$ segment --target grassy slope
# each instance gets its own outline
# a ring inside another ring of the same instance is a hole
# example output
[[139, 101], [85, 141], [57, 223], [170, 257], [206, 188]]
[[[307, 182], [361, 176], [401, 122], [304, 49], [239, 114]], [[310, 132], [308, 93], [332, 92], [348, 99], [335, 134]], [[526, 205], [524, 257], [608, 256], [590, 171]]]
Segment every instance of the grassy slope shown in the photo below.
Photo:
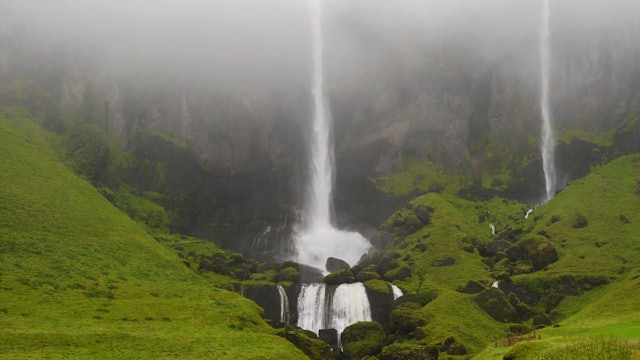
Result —
[[[583, 179], [575, 181], [555, 198], [535, 211], [533, 232], [546, 231], [559, 249], [560, 260], [549, 266], [547, 271], [522, 277], [549, 277], [562, 274], [584, 274], [605, 275], [613, 279], [610, 284], [591, 291], [579, 297], [567, 297], [556, 310], [562, 315], [559, 322], [561, 326], [540, 331], [543, 341], [519, 344], [512, 348], [498, 349], [488, 348], [477, 358], [484, 359], [494, 359], [508, 352], [524, 354], [523, 359], [535, 359], [554, 349], [574, 343], [585, 337], [599, 336], [638, 340], [640, 336], [640, 252], [640, 196], [636, 194], [640, 180], [640, 154], [617, 159]], [[572, 219], [578, 212], [588, 219], [588, 227], [574, 229]], [[622, 214], [630, 221], [626, 223], [619, 219]], [[550, 221], [554, 215], [561, 220], [555, 222]]]
[[[474, 239], [483, 244], [493, 238], [488, 224], [494, 224], [498, 232], [510, 228], [522, 228], [525, 235], [546, 232], [558, 250], [560, 259], [543, 271], [513, 277], [515, 282], [550, 278], [565, 274], [580, 275], [603, 275], [612, 279], [612, 283], [577, 297], [567, 297], [556, 310], [562, 316], [559, 321], [562, 327], [542, 330], [545, 341], [539, 342], [541, 349], [529, 349], [532, 354], [582, 334], [622, 334], [637, 339], [640, 335], [637, 331], [640, 320], [640, 300], [632, 294], [640, 294], [639, 281], [635, 274], [640, 268], [640, 196], [635, 194], [640, 180], [640, 156], [628, 156], [616, 160], [583, 179], [575, 181], [552, 201], [537, 208], [527, 220], [523, 218], [529, 206], [498, 198], [485, 202], [471, 202], [445, 194], [430, 193], [413, 200], [408, 208], [400, 210], [388, 222], [409, 219], [417, 206], [429, 206], [435, 209], [428, 225], [405, 237], [396, 237], [394, 247], [411, 266], [413, 275], [409, 280], [397, 283], [406, 289], [420, 294], [434, 289], [440, 295], [422, 309], [430, 322], [424, 329], [427, 341], [432, 343], [442, 341], [447, 335], [453, 335], [473, 353], [479, 352], [488, 344], [507, 333], [507, 326], [491, 319], [471, 301], [471, 296], [453, 291], [471, 279], [489, 282], [493, 280], [476, 252], [472, 254], [461, 250], [465, 239]], [[509, 348], [494, 350], [490, 345], [480, 358], [494, 358], [507, 352]], [[575, 214], [582, 214], [588, 219], [588, 227], [573, 229]], [[455, 259], [455, 265], [442, 267], [434, 266], [434, 261], [448, 257]], [[624, 215], [629, 223], [621, 221], [620, 215]], [[551, 217], [560, 218], [555, 222], [551, 222]]]
[[91, 185], [77, 177], [57, 160], [48, 143], [48, 135], [18, 109], [4, 109], [0, 114], [0, 303], [0, 358], [212, 358], [299, 359], [305, 356], [291, 344], [273, 334], [272, 330], [259, 316], [260, 308], [237, 294], [212, 287], [205, 280], [186, 268], [174, 254], [151, 238], [142, 228], [106, 201]]

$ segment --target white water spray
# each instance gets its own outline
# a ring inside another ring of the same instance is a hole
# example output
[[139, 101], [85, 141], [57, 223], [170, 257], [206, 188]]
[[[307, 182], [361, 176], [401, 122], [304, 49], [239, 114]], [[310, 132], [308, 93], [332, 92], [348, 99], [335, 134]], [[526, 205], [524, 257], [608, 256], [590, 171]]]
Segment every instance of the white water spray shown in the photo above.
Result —
[[402, 296], [403, 296], [403, 294], [402, 290], [398, 288], [398, 287], [393, 284], [391, 284], [391, 286], [393, 294], [393, 300], [395, 300]]
[[324, 284], [303, 284], [298, 300], [298, 320], [297, 325], [301, 328], [313, 331], [318, 334], [320, 329], [336, 329], [338, 333], [338, 340], [343, 330], [348, 326], [359, 321], [372, 321], [369, 301], [363, 283], [355, 283], [353, 284], [343, 284], [334, 288], [328, 287]]
[[298, 262], [324, 270], [326, 260], [329, 256], [339, 258], [354, 266], [363, 254], [371, 247], [369, 241], [360, 234], [355, 232], [347, 232], [336, 229], [332, 222], [332, 196], [334, 177], [334, 159], [332, 139], [332, 125], [329, 102], [325, 93], [323, 56], [322, 11], [321, 0], [310, 0], [310, 8], [312, 24], [313, 44], [313, 74], [312, 93], [314, 106], [313, 127], [313, 135], [311, 141], [311, 179], [304, 216], [304, 223], [297, 233], [295, 243]]
[[548, 201], [554, 197], [556, 189], [555, 158], [555, 145], [553, 137], [552, 121], [549, 100], [549, 87], [551, 64], [550, 35], [550, 17], [549, 0], [543, 0], [542, 23], [540, 37], [540, 52], [541, 74], [541, 99], [540, 103], [542, 118], [542, 132], [541, 151], [545, 181], [546, 198], [544, 202]]
[[285, 290], [282, 286], [278, 284], [277, 289], [279, 293], [280, 299], [280, 309], [281, 307], [280, 316], [280, 322], [284, 324], [289, 324], [289, 304], [288, 297]]

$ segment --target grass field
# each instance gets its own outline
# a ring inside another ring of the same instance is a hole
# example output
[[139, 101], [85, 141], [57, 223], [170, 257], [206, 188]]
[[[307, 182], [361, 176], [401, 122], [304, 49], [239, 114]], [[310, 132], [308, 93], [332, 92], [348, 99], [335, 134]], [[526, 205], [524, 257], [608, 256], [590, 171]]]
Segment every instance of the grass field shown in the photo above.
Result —
[[72, 173], [56, 156], [50, 145], [53, 135], [43, 130], [22, 110], [5, 108], [0, 111], [0, 294], [0, 359], [34, 358], [63, 359], [107, 358], [130, 359], [159, 358], [265, 359], [300, 359], [306, 357], [289, 342], [277, 336], [261, 317], [261, 308], [238, 294], [220, 289], [185, 266], [174, 251], [157, 242], [139, 225], [104, 199], [95, 188]]

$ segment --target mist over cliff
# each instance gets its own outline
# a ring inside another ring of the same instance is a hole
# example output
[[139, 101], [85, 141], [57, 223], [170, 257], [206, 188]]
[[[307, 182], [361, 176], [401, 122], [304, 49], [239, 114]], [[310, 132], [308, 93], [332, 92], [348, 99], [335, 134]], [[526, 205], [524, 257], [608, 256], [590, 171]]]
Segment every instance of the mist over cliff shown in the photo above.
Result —
[[[215, 236], [253, 240], [268, 227], [288, 226], [300, 206], [307, 175], [307, 147], [310, 123], [311, 37], [307, 2], [294, 0], [133, 1], [65, 1], [5, 0], [0, 2], [0, 83], [7, 86], [24, 77], [38, 81], [58, 103], [120, 141], [121, 147], [136, 154], [139, 165], [149, 161], [185, 164], [181, 156], [187, 156], [195, 166], [179, 172], [175, 183], [191, 183], [188, 197], [198, 208], [187, 210], [187, 202], [179, 206], [183, 225], [190, 232], [210, 237], [211, 224], [235, 224], [243, 230], [216, 230]], [[328, 0], [323, 3], [328, 93], [332, 104], [337, 165], [335, 206], [340, 224], [370, 232], [404, 200], [385, 194], [370, 180], [387, 177], [407, 168], [413, 158], [438, 165], [441, 172], [467, 175], [475, 184], [466, 196], [486, 196], [497, 193], [525, 201], [535, 201], [544, 190], [539, 153], [539, 62], [540, 2], [486, 1], [350, 1]], [[551, 2], [552, 106], [557, 132], [616, 130], [634, 110], [640, 95], [640, 26], [635, 15], [640, 13], [640, 4], [634, 1], [589, 1]], [[569, 137], [559, 148], [561, 183], [583, 176], [592, 159], [583, 150], [578, 158]], [[186, 144], [180, 156], [146, 148], [153, 145], [140, 134], [163, 133]], [[137, 187], [164, 190], [150, 181], [135, 180]], [[130, 179], [140, 179], [140, 173], [129, 170]], [[408, 187], [401, 196], [423, 189]]]

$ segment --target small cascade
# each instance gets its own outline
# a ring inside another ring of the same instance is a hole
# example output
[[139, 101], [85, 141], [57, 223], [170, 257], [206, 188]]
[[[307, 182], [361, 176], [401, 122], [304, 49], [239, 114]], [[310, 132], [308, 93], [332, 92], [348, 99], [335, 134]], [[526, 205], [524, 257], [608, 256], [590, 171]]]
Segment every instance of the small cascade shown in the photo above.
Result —
[[526, 213], [524, 218], [527, 219], [534, 210], [533, 208], [530, 208]]
[[303, 284], [299, 295], [297, 304], [298, 316], [297, 326], [301, 328], [312, 331], [318, 335], [320, 329], [326, 328], [325, 323], [325, 284]]
[[492, 287], [495, 288], [499, 288], [499, 281], [495, 281], [492, 283]]
[[297, 325], [301, 328], [312, 331], [318, 335], [320, 329], [336, 329], [338, 333], [338, 340], [343, 330], [348, 326], [359, 321], [372, 321], [370, 306], [365, 287], [362, 283], [355, 283], [353, 284], [343, 284], [336, 287], [330, 286], [323, 284], [303, 284], [298, 300], [298, 320]]
[[289, 324], [290, 317], [289, 310], [289, 304], [288, 297], [284, 289], [281, 285], [277, 285], [278, 293], [279, 291], [280, 301], [280, 309], [281, 307], [280, 316], [280, 322], [284, 324]]
[[494, 225], [495, 224], [490, 224], [489, 226], [491, 230], [492, 235], [495, 235], [496, 229]]
[[403, 293], [401, 289], [400, 289], [396, 286], [392, 284], [391, 284], [393, 295], [393, 299], [394, 301], [400, 297], [403, 296]]
[[352, 284], [344, 284], [340, 285], [335, 289], [330, 306], [330, 319], [328, 319], [329, 328], [333, 328], [337, 330], [339, 338], [343, 330], [348, 326], [359, 321], [372, 321], [370, 306], [364, 285], [361, 283], [354, 283]]

